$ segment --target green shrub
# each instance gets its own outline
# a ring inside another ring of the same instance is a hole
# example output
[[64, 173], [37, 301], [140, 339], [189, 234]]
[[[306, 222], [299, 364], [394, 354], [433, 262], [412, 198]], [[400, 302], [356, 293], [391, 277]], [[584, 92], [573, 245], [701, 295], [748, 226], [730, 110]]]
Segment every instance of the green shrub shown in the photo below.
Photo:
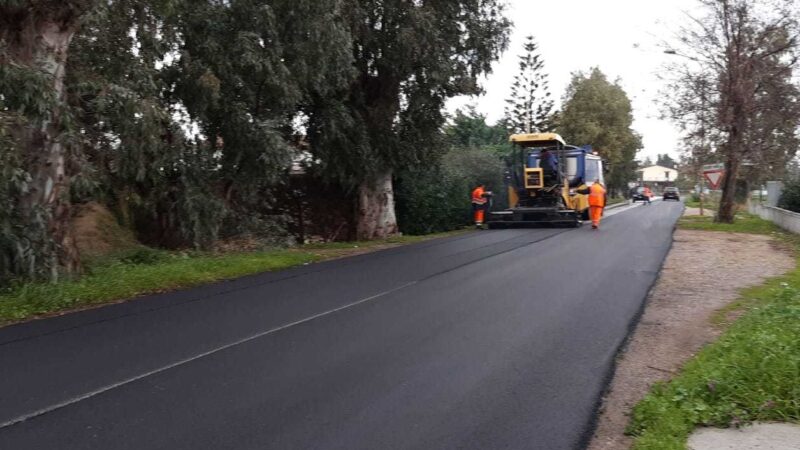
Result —
[[141, 247], [141, 248], [124, 253], [119, 258], [120, 262], [127, 264], [142, 265], [151, 265], [165, 260], [169, 258], [169, 254], [165, 251], [155, 249], [148, 247]]
[[793, 180], [786, 183], [778, 203], [778, 207], [796, 212], [800, 212], [800, 178]]
[[472, 211], [470, 197], [471, 191], [480, 183], [495, 192], [494, 204], [496, 209], [504, 207], [503, 163], [491, 146], [478, 148], [455, 148], [444, 155], [437, 165], [401, 173], [398, 177], [395, 194], [399, 226], [402, 232], [406, 234], [418, 235], [452, 230], [470, 224]]

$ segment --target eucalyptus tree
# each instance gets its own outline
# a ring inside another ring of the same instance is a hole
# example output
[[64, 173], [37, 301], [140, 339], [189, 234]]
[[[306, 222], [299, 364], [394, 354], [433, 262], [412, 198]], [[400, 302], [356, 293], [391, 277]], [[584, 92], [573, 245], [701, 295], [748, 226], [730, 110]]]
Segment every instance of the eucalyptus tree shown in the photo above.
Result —
[[346, 0], [344, 10], [352, 40], [348, 48], [353, 56], [355, 75], [347, 87], [331, 95], [312, 94], [307, 110], [311, 148], [321, 164], [321, 173], [330, 181], [338, 183], [350, 189], [354, 196], [355, 238], [366, 239], [387, 236], [397, 231], [392, 184], [393, 174], [399, 169], [425, 165], [440, 156], [445, 147], [440, 130], [445, 121], [443, 110], [447, 99], [458, 95], [479, 93], [478, 77], [491, 71], [491, 64], [507, 46], [510, 23], [504, 16], [503, 2], [493, 0], [462, 0], [443, 2], [411, 2], [399, 0]]
[[311, 96], [323, 97], [347, 88], [353, 77], [351, 40], [341, 0], [238, 0], [228, 2], [206, 1], [186, 2], [176, 24], [180, 37], [176, 63], [171, 66], [169, 75], [175, 101], [183, 105], [212, 147], [218, 164], [219, 191], [232, 219], [225, 223], [228, 229], [255, 218], [274, 208], [272, 190], [282, 182], [295, 149], [290, 145], [304, 124], [303, 105], [309, 103]]
[[68, 142], [69, 116], [65, 103], [65, 75], [71, 40], [79, 29], [84, 16], [94, 5], [94, 0], [1, 0], [0, 5], [0, 133], [3, 147], [2, 171], [11, 176], [0, 181], [6, 186], [0, 192], [10, 196], [2, 200], [13, 208], [0, 213], [0, 265], [0, 275], [47, 276], [55, 280], [60, 272], [70, 274], [80, 271], [80, 261], [69, 225], [70, 217], [70, 187], [71, 173]]
[[[227, 2], [175, 0], [120, 0], [103, 2], [94, 10], [86, 27], [76, 40], [79, 51], [74, 59], [73, 99], [81, 114], [88, 176], [145, 242], [159, 245], [208, 247], [221, 234], [281, 231], [272, 218], [277, 209], [272, 191], [280, 188], [289, 165], [294, 121], [310, 89], [321, 94], [346, 84], [352, 73], [349, 33], [338, 13], [338, 1], [239, 0]], [[343, 50], [329, 49], [332, 44]]]

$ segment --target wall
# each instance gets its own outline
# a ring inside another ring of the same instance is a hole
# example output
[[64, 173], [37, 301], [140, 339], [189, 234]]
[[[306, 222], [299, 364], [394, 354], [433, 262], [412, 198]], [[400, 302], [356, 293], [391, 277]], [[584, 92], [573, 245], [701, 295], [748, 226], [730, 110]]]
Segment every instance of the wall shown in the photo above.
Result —
[[781, 228], [796, 234], [800, 234], [800, 213], [797, 213], [776, 207], [758, 204], [759, 203], [752, 202], [749, 206], [750, 213], [760, 216], [762, 219], [771, 221]]
[[768, 206], [776, 207], [782, 193], [783, 187], [783, 183], [779, 181], [767, 181], [767, 200], [766, 202]]

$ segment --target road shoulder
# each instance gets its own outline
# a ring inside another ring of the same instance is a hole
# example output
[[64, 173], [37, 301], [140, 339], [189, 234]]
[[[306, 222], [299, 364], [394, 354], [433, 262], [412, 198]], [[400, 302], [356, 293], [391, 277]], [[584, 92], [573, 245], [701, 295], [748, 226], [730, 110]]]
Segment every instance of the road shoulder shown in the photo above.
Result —
[[794, 268], [795, 261], [791, 253], [778, 247], [772, 237], [759, 235], [686, 230], [676, 230], [674, 244], [661, 271], [659, 279], [649, 295], [646, 308], [640, 321], [617, 361], [614, 378], [604, 398], [595, 433], [588, 449], [603, 450], [629, 448], [633, 440], [624, 434], [631, 410], [647, 393], [654, 383], [668, 380], [704, 346], [719, 337], [723, 327], [711, 323], [715, 313], [736, 300], [742, 289], [760, 284], [768, 278], [780, 275]]

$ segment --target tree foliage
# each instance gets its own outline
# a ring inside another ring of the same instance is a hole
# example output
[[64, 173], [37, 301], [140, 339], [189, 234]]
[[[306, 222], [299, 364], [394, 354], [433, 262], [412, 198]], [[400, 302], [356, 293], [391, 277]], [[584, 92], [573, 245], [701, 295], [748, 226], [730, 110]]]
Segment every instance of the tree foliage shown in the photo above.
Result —
[[729, 223], [734, 220], [737, 186], [745, 161], [758, 169], [751, 175], [760, 178], [771, 172], [780, 173], [796, 152], [796, 126], [798, 122], [797, 89], [792, 79], [798, 58], [798, 23], [796, 19], [794, 0], [729, 0], [723, 1], [701, 0], [704, 15], [692, 18], [690, 25], [683, 29], [668, 52], [681, 57], [681, 62], [670, 64], [667, 72], [673, 74], [668, 105], [668, 113], [683, 129], [688, 139], [696, 143], [690, 147], [693, 160], [699, 163], [710, 160], [724, 162], [726, 174], [722, 186], [723, 192], [716, 220]]
[[609, 82], [607, 78], [598, 68], [593, 68], [589, 74], [579, 73], [574, 74], [571, 82], [567, 89], [558, 131], [567, 141], [576, 145], [590, 145], [605, 159], [608, 170], [607, 183], [611, 189], [624, 191], [628, 182], [635, 179], [636, 162], [635, 157], [637, 152], [641, 147], [641, 138], [632, 128], [633, 119], [631, 102], [626, 93], [618, 83]]
[[510, 97], [506, 100], [505, 119], [506, 124], [512, 132], [521, 133], [543, 132], [550, 131], [555, 128], [554, 107], [554, 101], [549, 90], [549, 83], [547, 75], [544, 69], [544, 64], [533, 36], [528, 35], [523, 47], [524, 51], [518, 58], [519, 72], [515, 77], [511, 87]]
[[69, 223], [71, 216], [70, 202], [71, 180], [75, 170], [75, 148], [71, 136], [71, 116], [65, 101], [65, 67], [70, 43], [84, 16], [94, 5], [94, 0], [0, 1], [0, 162], [4, 163], [0, 171], [3, 175], [0, 201], [13, 209], [0, 214], [0, 277], [57, 278], [62, 272], [70, 275], [80, 273], [81, 265]]
[[677, 162], [670, 155], [665, 153], [666, 154], [658, 154], [657, 159], [655, 164], [660, 166], [674, 169], [677, 168]]
[[446, 100], [454, 96], [479, 93], [478, 76], [491, 71], [491, 64], [507, 46], [509, 22], [503, 15], [503, 3], [498, 1], [469, 0], [418, 3], [399, 0], [366, 0], [347, 2], [345, 11], [353, 41], [355, 78], [348, 88], [332, 96], [314, 95], [314, 101], [307, 110], [311, 148], [321, 164], [321, 172], [326, 179], [358, 192], [357, 238], [370, 238], [393, 232], [397, 227], [388, 220], [380, 227], [365, 226], [377, 220], [373, 214], [383, 218], [393, 216], [393, 205], [379, 192], [375, 192], [375, 183], [398, 170], [428, 164], [439, 156], [444, 148], [440, 130], [445, 119], [443, 108]]
[[[351, 211], [354, 198], [380, 203], [374, 180], [392, 180], [392, 175], [436, 165], [447, 150], [447, 137], [442, 133], [444, 101], [456, 95], [480, 93], [478, 81], [506, 46], [510, 24], [501, 1], [420, 2], [363, 0], [79, 0], [63, 1], [0, 1], [0, 205], [0, 277], [47, 276], [64, 264], [70, 202], [98, 200], [106, 204], [146, 243], [163, 246], [207, 248], [223, 236], [246, 234], [282, 239], [287, 227], [288, 170], [293, 160], [307, 160], [309, 172], [350, 197], [341, 199], [341, 211]], [[23, 21], [40, 24], [57, 19], [68, 25], [56, 77], [19, 58], [27, 47], [14, 48], [13, 30]], [[24, 208], [32, 186], [50, 187], [42, 156], [32, 165], [32, 155], [56, 155], [65, 176], [58, 178], [58, 204]], [[34, 130], [43, 123], [53, 124], [42, 146], [18, 130]]]
[[507, 152], [510, 148], [508, 131], [504, 124], [488, 125], [486, 115], [479, 113], [474, 106], [469, 106], [465, 109], [457, 109], [450, 122], [443, 130], [449, 147], [473, 148], [478, 147], [490, 149], [494, 152], [500, 154]]
[[471, 190], [481, 183], [495, 192], [494, 200], [500, 208], [504, 202], [503, 157], [508, 154], [507, 131], [503, 126], [486, 124], [486, 117], [471, 107], [464, 111], [458, 110], [443, 130], [447, 139], [448, 151], [434, 163], [427, 166], [398, 172], [397, 203], [399, 225], [405, 234], [423, 234], [451, 230], [471, 223]]
[[794, 178], [786, 182], [784, 186], [777, 206], [781, 208], [800, 213], [800, 178]]

